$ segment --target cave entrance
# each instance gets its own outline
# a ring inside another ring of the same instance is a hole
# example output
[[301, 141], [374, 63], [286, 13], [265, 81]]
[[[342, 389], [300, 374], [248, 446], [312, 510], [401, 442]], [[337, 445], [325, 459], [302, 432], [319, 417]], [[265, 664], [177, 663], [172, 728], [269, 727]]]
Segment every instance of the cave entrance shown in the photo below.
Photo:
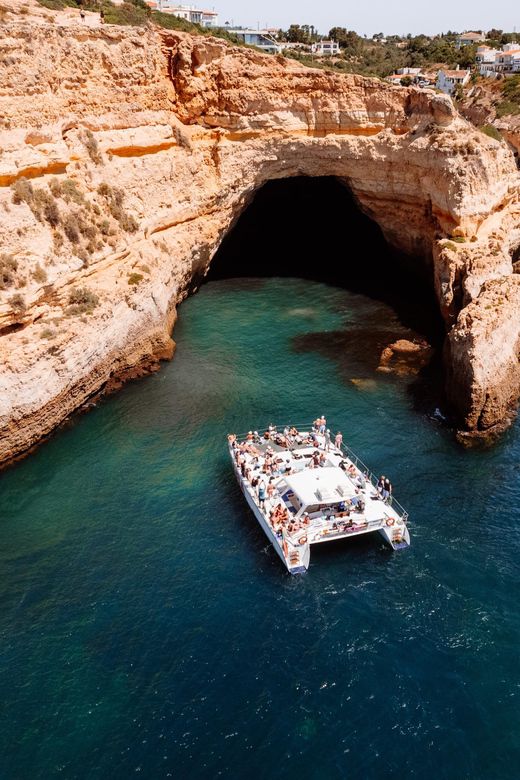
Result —
[[443, 342], [444, 329], [434, 292], [431, 264], [424, 258], [412, 258], [390, 248], [377, 224], [361, 211], [348, 187], [335, 177], [309, 177], [301, 176], [270, 181], [260, 188], [223, 241], [211, 264], [207, 280], [243, 277], [298, 277], [342, 287], [388, 304], [393, 308], [402, 324], [416, 332], [432, 344], [438, 346]]

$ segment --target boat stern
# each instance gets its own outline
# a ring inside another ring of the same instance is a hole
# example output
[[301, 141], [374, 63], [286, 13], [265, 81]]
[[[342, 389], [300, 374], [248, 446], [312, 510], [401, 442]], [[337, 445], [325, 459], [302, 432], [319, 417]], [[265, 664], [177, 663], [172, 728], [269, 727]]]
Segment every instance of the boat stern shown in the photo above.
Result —
[[410, 545], [410, 535], [407, 526], [403, 520], [398, 520], [390, 524], [386, 523], [379, 529], [379, 532], [393, 550], [400, 550], [408, 548]]

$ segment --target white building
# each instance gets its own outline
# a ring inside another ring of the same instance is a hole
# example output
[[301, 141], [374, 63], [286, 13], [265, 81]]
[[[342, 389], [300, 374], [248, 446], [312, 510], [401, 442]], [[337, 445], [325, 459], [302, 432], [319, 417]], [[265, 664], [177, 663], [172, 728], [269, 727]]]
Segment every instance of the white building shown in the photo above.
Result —
[[504, 73], [517, 72], [520, 70], [520, 46], [517, 42], [503, 45], [502, 50], [498, 53], [497, 62], [497, 67], [499, 71]]
[[494, 49], [486, 46], [482, 46], [477, 49], [476, 58], [476, 62], [480, 75], [494, 77], [500, 73], [515, 73], [520, 72], [520, 44], [516, 43], [512, 43], [503, 45], [502, 49]]
[[463, 46], [472, 44], [479, 43], [486, 40], [486, 36], [480, 33], [472, 32], [467, 32], [460, 35], [457, 39], [456, 47], [460, 48]]
[[244, 43], [258, 47], [268, 53], [276, 54], [282, 52], [283, 46], [274, 39], [268, 30], [258, 30], [246, 28], [236, 28], [226, 27], [226, 30], [231, 33], [242, 39]]
[[421, 68], [407, 67], [396, 69], [396, 73], [403, 76], [418, 77], [421, 73]]
[[198, 8], [192, 5], [182, 5], [172, 0], [146, 0], [147, 4], [152, 8], [161, 12], [171, 14], [190, 22], [206, 27], [211, 27], [218, 26], [218, 13], [214, 10], [207, 10]]
[[459, 69], [455, 70], [439, 70], [437, 77], [436, 88], [449, 95], [453, 95], [457, 86], [463, 86], [468, 83], [471, 74], [469, 70], [464, 70]]
[[321, 40], [320, 42], [312, 44], [312, 53], [318, 56], [334, 56], [339, 55], [340, 51], [339, 43], [333, 40]]

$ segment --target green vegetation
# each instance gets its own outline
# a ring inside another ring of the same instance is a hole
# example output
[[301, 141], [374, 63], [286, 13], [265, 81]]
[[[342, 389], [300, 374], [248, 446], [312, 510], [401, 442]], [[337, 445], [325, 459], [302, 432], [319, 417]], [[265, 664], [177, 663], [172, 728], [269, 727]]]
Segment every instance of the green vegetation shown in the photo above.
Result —
[[53, 194], [44, 189], [33, 187], [29, 180], [22, 178], [15, 182], [12, 186], [13, 193], [12, 200], [14, 204], [26, 203], [29, 207], [38, 221], [47, 221], [52, 227], [56, 227], [60, 222], [60, 213]]
[[[421, 35], [402, 38], [395, 36], [384, 37], [381, 32], [370, 39], [364, 38], [354, 31], [339, 27], [333, 27], [329, 32], [329, 37], [337, 41], [341, 47], [339, 56], [326, 59], [292, 49], [284, 51], [284, 55], [297, 60], [311, 67], [355, 73], [384, 78], [400, 68], [413, 67], [436, 70], [441, 64], [454, 69], [457, 65], [463, 68], [473, 65], [476, 51], [476, 45], [464, 46], [459, 49], [456, 45], [458, 35], [452, 32], [432, 37]], [[281, 32], [281, 39], [293, 42], [309, 43], [317, 38], [312, 32], [314, 28], [303, 26], [292, 25], [287, 32]], [[406, 85], [407, 76], [404, 80]]]
[[50, 182], [49, 187], [53, 195], [57, 198], [62, 198], [67, 204], [73, 202], [79, 205], [85, 205], [85, 199], [83, 194], [79, 189], [77, 183], [71, 179], [65, 179], [63, 182], [54, 177]]
[[[477, 45], [468, 45], [457, 48], [458, 33], [452, 31], [431, 37], [426, 35], [386, 36], [381, 32], [369, 39], [343, 27], [333, 27], [327, 35], [340, 43], [340, 56], [325, 59], [316, 57], [309, 52], [290, 49], [284, 50], [284, 56], [294, 59], [309, 67], [353, 73], [384, 78], [400, 68], [415, 67], [434, 70], [440, 66], [468, 68], [474, 64]], [[166, 29], [177, 30], [199, 35], [218, 37], [238, 46], [246, 46], [239, 37], [224, 28], [209, 28], [189, 22], [174, 15], [151, 10], [143, 0], [127, 0], [121, 5], [115, 5], [109, 0], [37, 0], [43, 7], [56, 10], [68, 7], [93, 11], [102, 11], [105, 23], [110, 24], [142, 26], [150, 22]], [[280, 30], [278, 36], [279, 42], [298, 43], [308, 46], [322, 37], [314, 25], [291, 24], [287, 31]], [[493, 28], [487, 33], [488, 45], [498, 47], [515, 39], [514, 34]], [[503, 113], [517, 113], [511, 105], [517, 102], [507, 97], [499, 111]], [[93, 137], [86, 144], [93, 161], [97, 163], [98, 153]]]
[[84, 3], [78, 2], [75, 0], [38, 0], [39, 4], [46, 8], [53, 10], [61, 10], [67, 7], [80, 8], [78, 7], [82, 6], [87, 10], [98, 10], [93, 7], [98, 4], [86, 0]]
[[218, 37], [226, 40], [235, 45], [244, 45], [239, 37], [229, 32], [224, 28], [207, 28], [200, 25], [191, 23], [173, 15], [151, 10], [143, 0], [127, 0], [121, 5], [115, 5], [109, 0], [38, 0], [39, 4], [51, 10], [61, 10], [68, 7], [97, 12], [102, 10], [105, 23], [119, 25], [142, 26], [150, 22], [166, 29], [178, 30], [195, 34]]
[[49, 328], [45, 328], [40, 334], [40, 338], [49, 340], [53, 339], [57, 336], [56, 331], [55, 331]]
[[501, 88], [504, 99], [498, 103], [496, 109], [497, 117], [500, 117], [508, 115], [515, 115], [520, 113], [520, 75], [515, 75], [505, 80]]
[[209, 28], [196, 24], [190, 22], [174, 15], [156, 11], [151, 11], [150, 18], [153, 23], [166, 29], [176, 30], [200, 35], [217, 37], [226, 40], [234, 45], [245, 46], [240, 37], [235, 34], [231, 33], [224, 28]]
[[73, 244], [79, 244], [81, 239], [80, 237], [79, 224], [78, 220], [77, 215], [71, 213], [66, 216], [63, 222], [63, 229], [65, 234], [69, 241]]
[[142, 274], [137, 273], [133, 272], [135, 273], [131, 273], [128, 277], [128, 284], [131, 285], [138, 285], [142, 280], [144, 278]]
[[98, 305], [99, 303], [99, 297], [87, 287], [81, 288], [74, 288], [69, 295], [69, 306], [66, 313], [73, 316], [87, 314], [91, 314]]
[[105, 0], [102, 5], [104, 15], [105, 23], [110, 24], [125, 25], [142, 26], [146, 24], [150, 17], [150, 10], [143, 0], [132, 0], [125, 2], [120, 6], [116, 6]]
[[123, 209], [124, 193], [121, 189], [113, 187], [104, 182], [98, 186], [98, 193], [106, 202], [109, 211], [112, 216], [119, 224], [122, 230], [132, 233], [137, 231], [138, 224], [134, 217], [130, 215]]
[[501, 133], [493, 125], [487, 124], [480, 127], [479, 130], [483, 133], [497, 141], [502, 141], [503, 139]]

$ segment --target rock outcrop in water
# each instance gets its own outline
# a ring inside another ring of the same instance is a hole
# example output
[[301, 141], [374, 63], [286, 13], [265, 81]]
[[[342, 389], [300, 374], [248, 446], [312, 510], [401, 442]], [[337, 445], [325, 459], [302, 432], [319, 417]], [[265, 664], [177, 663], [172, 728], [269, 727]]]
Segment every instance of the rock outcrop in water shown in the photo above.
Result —
[[287, 60], [231, 47], [219, 40], [145, 29], [56, 25], [50, 15], [6, 22], [2, 29], [0, 165], [0, 462], [26, 451], [91, 397], [171, 356], [175, 307], [205, 273], [219, 244], [259, 187], [269, 180], [297, 175], [340, 177], [353, 192], [361, 208], [378, 223], [390, 244], [430, 265], [439, 303], [447, 328], [448, 391], [465, 429], [476, 436], [499, 430], [509, 418], [519, 393], [520, 286], [512, 268], [512, 252], [520, 242], [519, 177], [510, 151], [461, 120], [449, 99], [433, 92], [395, 87], [377, 80], [307, 69]]

